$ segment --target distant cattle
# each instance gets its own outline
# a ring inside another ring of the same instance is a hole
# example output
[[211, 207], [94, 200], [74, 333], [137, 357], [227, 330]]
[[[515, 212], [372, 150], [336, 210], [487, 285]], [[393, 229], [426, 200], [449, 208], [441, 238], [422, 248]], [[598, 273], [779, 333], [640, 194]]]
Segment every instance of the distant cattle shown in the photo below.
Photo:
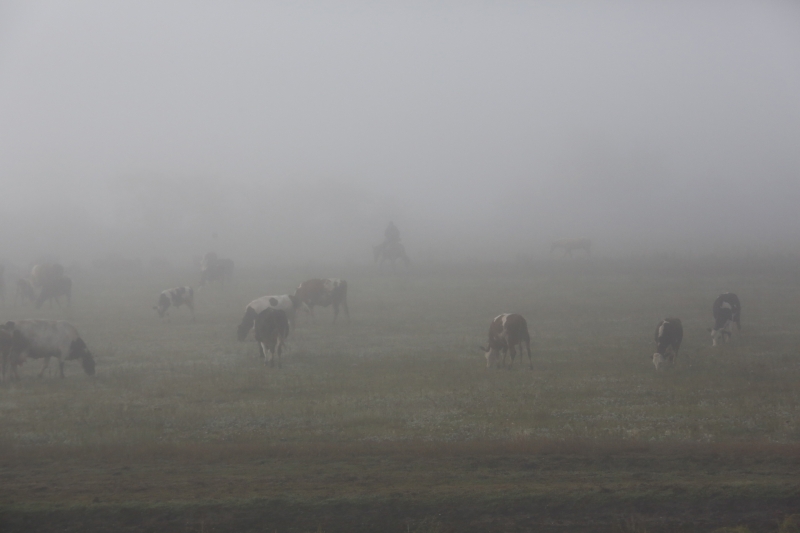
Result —
[[334, 310], [334, 324], [338, 316], [340, 306], [342, 307], [346, 316], [349, 321], [349, 311], [347, 303], [347, 281], [338, 279], [310, 279], [302, 283], [296, 290], [294, 296], [301, 302], [308, 306], [310, 312], [313, 316], [313, 307], [318, 305], [324, 307], [332, 305]]
[[230, 259], [219, 258], [215, 252], [209, 252], [203, 258], [201, 262], [201, 268], [200, 287], [212, 282], [219, 282], [222, 286], [226, 282], [232, 281], [234, 269], [234, 262]]
[[[254, 333], [255, 339], [259, 346], [260, 355], [265, 364], [269, 364], [271, 367], [275, 367], [275, 357], [277, 354], [277, 364], [279, 369], [282, 365], [281, 358], [284, 343], [289, 334], [289, 323], [286, 312], [281, 309], [277, 309], [273, 307], [267, 307], [256, 316], [254, 327]], [[269, 360], [267, 360], [266, 351], [270, 352]]]
[[237, 337], [239, 341], [244, 341], [254, 325], [257, 315], [264, 310], [268, 308], [282, 309], [285, 312], [291, 328], [294, 329], [296, 320], [296, 312], [301, 307], [307, 309], [306, 305], [293, 295], [280, 295], [278, 296], [265, 296], [251, 301], [246, 307], [244, 316], [237, 330]]
[[741, 330], [740, 320], [741, 316], [741, 304], [737, 295], [733, 293], [722, 293], [714, 302], [712, 308], [712, 312], [715, 323], [713, 328], [707, 329], [711, 334], [713, 347], [717, 345], [720, 340], [724, 342], [730, 339], [732, 336], [733, 323], [737, 326], [737, 330]]
[[15, 302], [16, 303], [24, 302], [26, 299], [34, 303], [37, 299], [34, 287], [32, 283], [29, 279], [19, 278], [16, 283]]
[[58, 263], [41, 263], [33, 266], [30, 276], [30, 280], [34, 288], [42, 288], [48, 283], [60, 278], [64, 276], [64, 267]]
[[0, 327], [5, 331], [0, 337], [0, 343], [4, 344], [3, 355], [3, 377], [5, 377], [6, 367], [10, 364], [12, 376], [18, 378], [17, 368], [26, 358], [39, 359], [45, 359], [39, 375], [41, 377], [48, 366], [52, 356], [58, 360], [60, 376], [64, 377], [64, 361], [79, 359], [86, 374], [95, 375], [95, 362], [93, 357], [75, 327], [66, 321], [56, 320], [39, 320], [29, 319], [6, 323]]
[[506, 356], [510, 353], [512, 367], [516, 356], [516, 347], [520, 345], [520, 356], [522, 356], [522, 346], [526, 349], [529, 360], [529, 366], [532, 370], [532, 359], [530, 345], [530, 337], [526, 320], [519, 314], [506, 314], [498, 315], [490, 325], [487, 347], [481, 347], [485, 354], [488, 368], [501, 366], [500, 355], [502, 353], [502, 364], [504, 368]]
[[409, 258], [402, 243], [398, 242], [385, 242], [373, 247], [374, 261], [379, 264], [379, 268], [383, 268], [383, 265], [388, 261], [393, 271], [395, 269], [397, 260], [401, 260], [408, 267], [411, 263]]
[[668, 318], [659, 322], [655, 332], [656, 351], [653, 355], [653, 363], [657, 371], [662, 363], [668, 362], [674, 363], [679, 351], [680, 346], [683, 338], [683, 330], [681, 321], [677, 318]]
[[61, 296], [65, 296], [67, 305], [71, 305], [72, 280], [66, 276], [62, 276], [54, 279], [47, 280], [42, 287], [39, 295], [36, 301], [36, 309], [40, 308], [45, 301], [49, 301], [52, 308], [53, 299], [60, 305], [60, 300]]
[[564, 255], [572, 256], [573, 251], [578, 250], [582, 250], [588, 255], [591, 251], [591, 240], [587, 238], [580, 238], [576, 239], [563, 239], [552, 242], [550, 252], [551, 254], [560, 249], [564, 251]]
[[158, 304], [153, 307], [157, 311], [160, 318], [165, 317], [170, 306], [178, 308], [184, 304], [190, 309], [193, 321], [195, 317], [194, 312], [194, 290], [190, 287], [178, 287], [176, 288], [168, 289], [161, 292], [158, 300]]

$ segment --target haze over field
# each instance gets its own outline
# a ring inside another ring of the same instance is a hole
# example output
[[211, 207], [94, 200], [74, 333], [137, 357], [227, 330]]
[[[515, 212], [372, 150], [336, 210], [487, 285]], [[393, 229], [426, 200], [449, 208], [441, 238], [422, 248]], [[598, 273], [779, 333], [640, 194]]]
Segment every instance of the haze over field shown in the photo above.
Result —
[[797, 210], [800, 198], [800, 8], [793, 2], [739, 2], [657, 4], [622, 2], [601, 6], [580, 2], [303, 3], [89, 2], [0, 2], [0, 170], [4, 202], [0, 217], [0, 256], [22, 262], [50, 252], [66, 260], [87, 260], [113, 252], [133, 257], [166, 256], [177, 262], [212, 249], [241, 262], [370, 260], [369, 245], [380, 242], [386, 222], [394, 219], [412, 256], [438, 249], [441, 257], [511, 259], [518, 251], [544, 254], [551, 238], [592, 237], [598, 253], [657, 250], [798, 249]]

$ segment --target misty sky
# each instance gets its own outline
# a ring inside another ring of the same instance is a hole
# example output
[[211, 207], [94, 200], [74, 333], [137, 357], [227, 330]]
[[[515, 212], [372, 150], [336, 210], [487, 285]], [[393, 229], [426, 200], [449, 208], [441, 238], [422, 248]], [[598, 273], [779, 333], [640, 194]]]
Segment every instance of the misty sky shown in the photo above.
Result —
[[461, 2], [0, 2], [0, 177], [4, 202], [0, 215], [0, 257], [23, 262], [45, 253], [85, 262], [112, 252], [145, 259], [163, 254], [178, 262], [211, 249], [244, 262], [262, 263], [282, 259], [367, 261], [388, 220], [395, 220], [412, 257], [435, 249], [445, 256], [512, 258], [518, 252], [544, 253], [551, 238], [588, 236], [598, 253], [657, 248], [704, 250], [772, 244], [800, 248], [797, 211], [800, 200], [800, 6], [791, 2]]

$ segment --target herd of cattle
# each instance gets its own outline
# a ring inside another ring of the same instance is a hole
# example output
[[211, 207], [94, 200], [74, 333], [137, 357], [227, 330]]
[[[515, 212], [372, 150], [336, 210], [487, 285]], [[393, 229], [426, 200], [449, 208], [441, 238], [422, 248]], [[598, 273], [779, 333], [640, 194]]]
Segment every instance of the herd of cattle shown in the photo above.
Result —
[[[252, 329], [264, 364], [281, 367], [281, 357], [286, 339], [295, 326], [296, 314], [300, 309], [312, 315], [314, 306], [333, 307], [335, 323], [341, 308], [349, 320], [347, 300], [347, 282], [339, 279], [310, 279], [300, 284], [293, 294], [263, 296], [250, 302], [237, 329], [237, 339], [244, 341]], [[27, 359], [45, 359], [39, 377], [47, 370], [51, 358], [57, 359], [62, 378], [65, 360], [80, 360], [86, 373], [93, 376], [95, 369], [95, 360], [73, 325], [63, 320], [26, 319], [0, 324], [0, 354], [2, 358], [2, 380], [10, 370], [11, 379], [18, 379], [17, 367]], [[494, 318], [490, 325], [487, 345], [481, 347], [485, 354], [488, 368], [505, 366], [509, 355], [512, 367], [519, 348], [521, 358], [523, 350], [527, 352], [530, 369], [532, 365], [530, 336], [525, 318], [519, 314], [505, 313]], [[33, 301], [38, 309], [46, 301], [59, 301], [63, 295], [70, 304], [72, 282], [60, 264], [51, 263], [33, 266], [30, 277], [17, 281], [17, 299]], [[714, 327], [709, 329], [713, 345], [731, 338], [734, 324], [740, 331], [741, 303], [734, 293], [722, 293], [712, 305]], [[664, 363], [675, 363], [683, 338], [683, 328], [680, 318], [666, 318], [657, 325], [655, 335], [656, 350], [652, 360], [657, 371]], [[160, 317], [166, 317], [170, 307], [178, 308], [185, 306], [190, 310], [194, 321], [194, 288], [183, 286], [162, 291], [154, 308]], [[233, 261], [218, 258], [215, 254], [207, 254], [202, 263], [200, 286], [212, 281], [224, 282], [230, 280], [233, 270]]]

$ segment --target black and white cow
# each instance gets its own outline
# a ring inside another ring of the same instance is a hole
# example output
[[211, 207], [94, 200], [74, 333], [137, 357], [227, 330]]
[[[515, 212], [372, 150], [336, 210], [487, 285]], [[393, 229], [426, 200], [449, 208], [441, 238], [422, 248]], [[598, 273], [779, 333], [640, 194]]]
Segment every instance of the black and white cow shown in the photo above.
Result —
[[347, 281], [339, 279], [310, 279], [302, 283], [296, 290], [294, 296], [301, 302], [308, 306], [310, 314], [313, 316], [313, 307], [317, 305], [324, 307], [332, 305], [334, 310], [334, 324], [338, 316], [340, 305], [343, 309], [345, 314], [349, 321], [349, 311], [347, 301]]
[[522, 347], [526, 348], [529, 361], [529, 365], [532, 370], [532, 359], [530, 345], [530, 337], [526, 320], [519, 314], [506, 314], [496, 316], [490, 325], [487, 347], [480, 347], [485, 353], [488, 368], [494, 365], [499, 369], [501, 365], [500, 356], [502, 352], [502, 366], [505, 366], [506, 357], [510, 352], [512, 367], [516, 356], [516, 347], [520, 345], [520, 356], [522, 356]]
[[[275, 357], [277, 354], [277, 364], [279, 369], [281, 366], [281, 356], [285, 340], [289, 334], [289, 323], [286, 312], [281, 309], [277, 309], [273, 307], [268, 307], [259, 313], [256, 317], [254, 327], [254, 333], [255, 339], [259, 346], [260, 355], [265, 363], [273, 367], [275, 366]], [[270, 351], [270, 357], [267, 362], [266, 351]]]
[[178, 308], [182, 305], [186, 305], [190, 310], [192, 315], [192, 321], [195, 318], [193, 302], [194, 292], [191, 287], [179, 287], [168, 289], [161, 292], [159, 297], [158, 304], [152, 308], [157, 310], [159, 317], [163, 318], [167, 313], [168, 308], [171, 306]]
[[656, 351], [653, 355], [653, 363], [657, 371], [662, 363], [668, 362], [674, 363], [679, 351], [680, 346], [683, 338], [683, 330], [681, 321], [677, 318], [668, 318], [659, 322], [655, 332]]
[[257, 315], [264, 310], [268, 308], [280, 309], [285, 311], [291, 328], [294, 329], [296, 320], [296, 313], [299, 308], [304, 308], [308, 310], [307, 306], [296, 297], [292, 295], [277, 295], [275, 296], [264, 296], [250, 302], [246, 307], [244, 316], [237, 330], [237, 337], [239, 341], [244, 341], [254, 325]]
[[36, 309], [40, 308], [45, 301], [49, 301], [51, 308], [54, 300], [61, 306], [60, 296], [66, 296], [67, 307], [71, 304], [72, 280], [66, 276], [62, 276], [57, 278], [46, 280], [36, 301]]
[[724, 342], [728, 340], [732, 337], [733, 324], [737, 325], [737, 330], [741, 330], [740, 320], [741, 312], [741, 304], [737, 294], [727, 292], [720, 295], [714, 302], [712, 307], [712, 311], [715, 323], [713, 328], [707, 329], [711, 334], [713, 347], [717, 345], [720, 340]]
[[0, 327], [4, 331], [0, 338], [0, 344], [3, 348], [3, 378], [5, 378], [6, 368], [10, 363], [12, 376], [18, 378], [17, 368], [26, 358], [39, 359], [44, 359], [44, 363], [38, 377], [41, 377], [48, 366], [52, 356], [59, 361], [60, 377], [64, 377], [64, 361], [79, 359], [86, 374], [95, 375], [95, 362], [93, 357], [75, 327], [66, 321], [58, 320], [48, 320], [26, 319], [7, 323]]

